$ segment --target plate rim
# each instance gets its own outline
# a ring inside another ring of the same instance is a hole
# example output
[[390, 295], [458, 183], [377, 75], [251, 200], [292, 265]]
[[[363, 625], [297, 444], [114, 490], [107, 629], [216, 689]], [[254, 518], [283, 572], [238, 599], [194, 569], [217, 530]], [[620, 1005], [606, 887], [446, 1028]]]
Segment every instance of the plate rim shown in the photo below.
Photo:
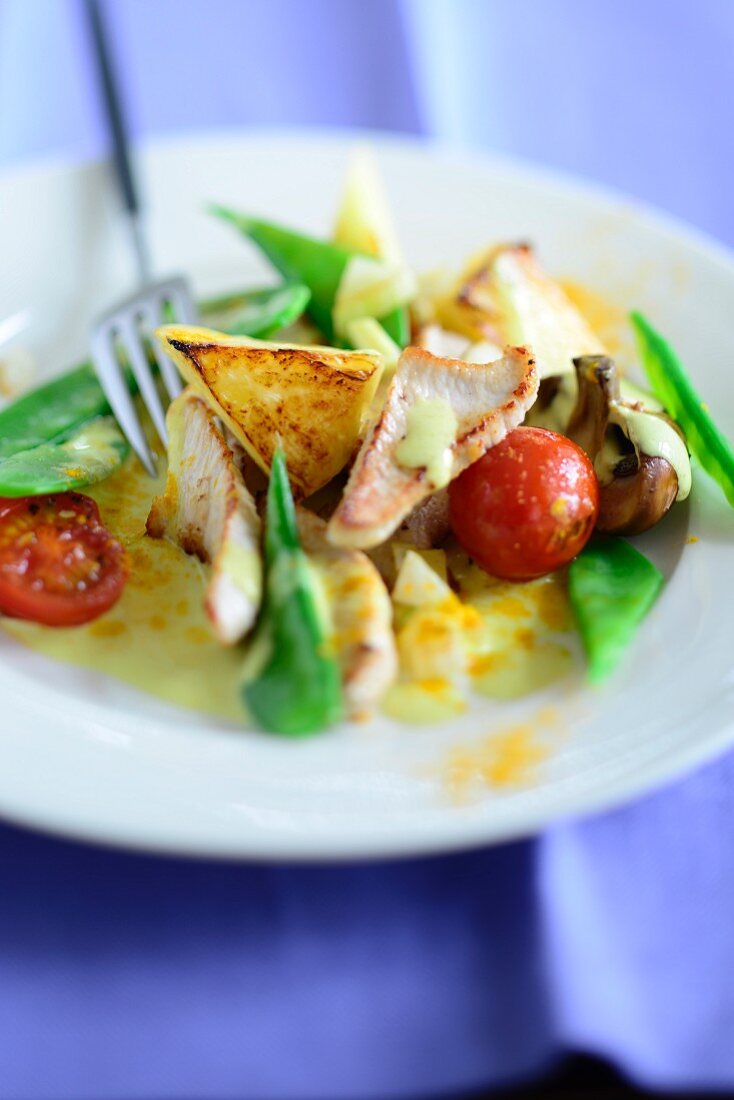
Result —
[[[396, 836], [381, 831], [331, 843], [328, 850], [319, 847], [319, 837], [301, 845], [283, 834], [241, 831], [235, 844], [207, 836], [195, 844], [187, 837], [164, 836], [166, 829], [160, 827], [157, 836], [136, 835], [134, 829], [122, 835], [104, 822], [100, 827], [80, 822], [71, 809], [68, 814], [0, 805], [0, 821], [64, 840], [150, 856], [228, 862], [330, 863], [379, 861], [425, 857], [472, 850], [532, 837], [553, 826], [606, 813], [648, 794], [653, 794], [721, 756], [734, 740], [734, 717], [703, 744], [691, 742], [676, 746], [670, 757], [651, 757], [631, 777], [627, 772], [605, 782], [601, 793], [592, 788], [567, 796], [563, 805], [526, 808], [522, 823], [473, 819], [436, 822], [427, 828], [403, 825]], [[721, 269], [734, 287], [734, 249], [682, 218], [641, 199], [575, 173], [512, 156], [487, 152], [425, 137], [368, 129], [313, 127], [227, 127], [152, 137], [138, 143], [137, 154], [144, 156], [163, 150], [226, 144], [267, 143], [332, 144], [335, 149], [363, 142], [390, 147], [451, 161], [454, 166], [506, 174], [573, 198], [574, 192], [604, 206], [608, 211], [624, 211]], [[0, 186], [25, 176], [72, 173], [103, 167], [106, 157], [82, 159], [55, 156], [35, 158], [0, 167]]]
[[[72, 822], [60, 815], [28, 814], [0, 806], [0, 821], [52, 839], [130, 854], [187, 861], [211, 861], [219, 863], [269, 863], [303, 865], [313, 864], [376, 863], [446, 856], [511, 843], [528, 841], [555, 827], [583, 823], [619, 809], [646, 796], [655, 796], [676, 782], [714, 762], [732, 745], [734, 727], [734, 720], [720, 729], [716, 737], [700, 748], [693, 744], [679, 750], [664, 765], [655, 757], [637, 771], [632, 781], [626, 774], [606, 784], [601, 797], [591, 791], [569, 798], [565, 806], [526, 812], [522, 826], [512, 823], [500, 828], [480, 820], [464, 823], [449, 834], [445, 824], [396, 840], [385, 833], [366, 834], [357, 841], [353, 837], [326, 850], [295, 846], [279, 834], [241, 833], [236, 844], [218, 843], [209, 839], [198, 842], [152, 838], [142, 833], [134, 838], [123, 836], [106, 826], [94, 827]], [[246, 842], [253, 835], [257, 842], [251, 846]]]
[[[686, 218], [633, 193], [571, 170], [515, 154], [481, 149], [459, 142], [437, 137], [367, 127], [319, 126], [261, 126], [194, 127], [187, 131], [147, 135], [133, 142], [133, 159], [139, 160], [160, 150], [177, 150], [193, 145], [237, 143], [259, 141], [332, 144], [336, 147], [364, 144], [391, 146], [461, 162], [468, 167], [489, 168], [540, 180], [550, 187], [566, 191], [572, 189], [592, 199], [601, 200], [606, 204], [633, 212], [664, 232], [671, 233], [711, 259], [726, 266], [734, 266], [734, 244], [730, 245]], [[110, 158], [102, 156], [77, 158], [60, 152], [23, 158], [15, 162], [0, 164], [0, 186], [13, 182], [13, 177], [102, 169], [110, 164]]]

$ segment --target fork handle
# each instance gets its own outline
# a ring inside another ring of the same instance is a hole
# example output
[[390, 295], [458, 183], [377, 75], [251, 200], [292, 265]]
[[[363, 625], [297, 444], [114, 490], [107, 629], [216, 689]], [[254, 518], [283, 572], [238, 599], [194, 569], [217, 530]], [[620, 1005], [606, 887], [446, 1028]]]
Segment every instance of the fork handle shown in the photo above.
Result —
[[131, 161], [129, 132], [123, 108], [119, 83], [112, 58], [107, 30], [99, 0], [83, 0], [95, 58], [101, 95], [109, 137], [111, 142], [115, 174], [130, 224], [140, 283], [148, 282], [150, 269], [148, 253], [140, 221], [140, 207], [137, 189]]

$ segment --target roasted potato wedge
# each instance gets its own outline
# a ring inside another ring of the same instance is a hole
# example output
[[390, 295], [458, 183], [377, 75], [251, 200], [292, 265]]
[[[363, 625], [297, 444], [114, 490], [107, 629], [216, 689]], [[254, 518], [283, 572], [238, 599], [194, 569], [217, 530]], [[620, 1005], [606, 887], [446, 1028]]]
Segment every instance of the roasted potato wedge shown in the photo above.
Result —
[[381, 372], [380, 355], [366, 351], [343, 351], [317, 346], [282, 345], [241, 337], [231, 337], [209, 329], [168, 324], [156, 331], [162, 347], [173, 359], [184, 379], [205, 399], [263, 471], [269, 472], [275, 447], [280, 440], [286, 454], [291, 482], [298, 498], [306, 497], [327, 483], [348, 463], [358, 444], [364, 418], [375, 393]]

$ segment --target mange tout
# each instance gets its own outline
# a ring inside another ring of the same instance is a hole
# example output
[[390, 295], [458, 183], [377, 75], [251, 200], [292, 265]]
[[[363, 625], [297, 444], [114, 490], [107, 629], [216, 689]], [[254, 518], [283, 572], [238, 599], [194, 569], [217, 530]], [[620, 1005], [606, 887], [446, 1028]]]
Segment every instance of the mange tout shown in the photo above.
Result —
[[292, 493], [289, 484], [284, 451], [277, 447], [273, 457], [273, 467], [268, 488], [265, 523], [264, 552], [266, 569], [263, 608], [252, 644], [243, 664], [242, 694], [249, 714], [261, 727], [278, 734], [294, 737], [319, 732], [344, 717], [344, 703], [340, 669], [330, 632], [329, 614], [321, 584], [301, 545]]
[[691, 451], [701, 465], [720, 486], [730, 504], [734, 507], [734, 449], [712, 418], [705, 403], [701, 400], [680, 360], [670, 344], [653, 327], [641, 313], [634, 311], [630, 316], [638, 343], [644, 369], [656, 396], [684, 432]]
[[[288, 280], [297, 280], [308, 288], [311, 295], [308, 307], [309, 314], [327, 340], [335, 338], [334, 311], [338, 299], [345, 288], [344, 280], [351, 281], [348, 271], [353, 262], [366, 259], [364, 254], [357, 250], [291, 230], [287, 227], [242, 214], [227, 208], [215, 205], [211, 209], [215, 215], [233, 224], [259, 248], [278, 271]], [[378, 317], [391, 338], [402, 347], [408, 342], [409, 332], [404, 298], [399, 294], [400, 301], [390, 302], [388, 315]]]

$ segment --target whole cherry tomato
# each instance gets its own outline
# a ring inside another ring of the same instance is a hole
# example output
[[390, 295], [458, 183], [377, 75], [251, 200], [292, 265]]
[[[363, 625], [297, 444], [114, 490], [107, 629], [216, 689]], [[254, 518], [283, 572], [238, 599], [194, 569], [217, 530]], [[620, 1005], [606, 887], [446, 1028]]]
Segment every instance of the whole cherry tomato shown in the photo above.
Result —
[[592, 463], [584, 452], [566, 437], [541, 428], [521, 427], [512, 432], [457, 478], [450, 487], [450, 516], [454, 535], [476, 562], [489, 573], [500, 578], [515, 581], [531, 579], [556, 570], [574, 558], [584, 546], [594, 529], [599, 506], [599, 485]]

